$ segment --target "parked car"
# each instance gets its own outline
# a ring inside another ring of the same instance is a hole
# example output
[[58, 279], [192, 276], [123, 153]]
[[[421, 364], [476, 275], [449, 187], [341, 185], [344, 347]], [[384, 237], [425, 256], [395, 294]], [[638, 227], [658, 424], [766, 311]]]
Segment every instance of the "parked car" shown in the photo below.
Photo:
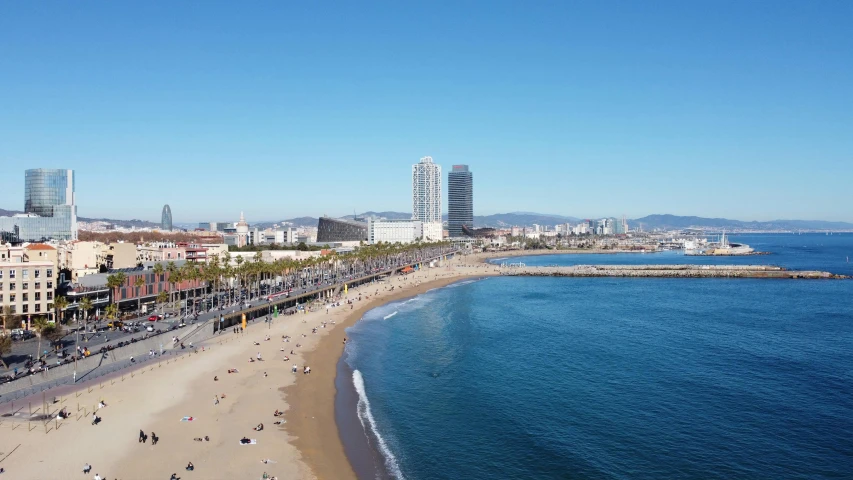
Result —
[[148, 325], [146, 328], [146, 331], [149, 332], [154, 332], [154, 327], [152, 325]]
[[148, 321], [157, 321], [159, 319], [158, 315], [151, 315], [148, 317]]

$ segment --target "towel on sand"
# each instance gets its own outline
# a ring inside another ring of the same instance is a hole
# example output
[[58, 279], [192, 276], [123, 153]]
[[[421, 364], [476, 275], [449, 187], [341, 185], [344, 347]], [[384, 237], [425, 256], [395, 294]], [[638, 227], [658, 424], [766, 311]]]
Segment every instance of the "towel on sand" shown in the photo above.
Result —
[[185, 421], [190, 422], [195, 420], [195, 417], [190, 416], [186, 416], [179, 420], [183, 422]]
[[251, 439], [249, 444], [245, 444], [241, 442], [238, 439], [238, 444], [241, 445], [253, 445], [257, 444], [257, 440], [255, 439]]

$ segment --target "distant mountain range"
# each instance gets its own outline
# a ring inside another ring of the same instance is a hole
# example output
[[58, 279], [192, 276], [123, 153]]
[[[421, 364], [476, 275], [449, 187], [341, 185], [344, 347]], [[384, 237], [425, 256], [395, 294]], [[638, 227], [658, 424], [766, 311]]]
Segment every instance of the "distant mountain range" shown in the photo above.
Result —
[[[497, 214], [485, 216], [474, 216], [474, 223], [476, 228], [489, 227], [510, 227], [515, 225], [520, 226], [537, 224], [544, 225], [552, 225], [560, 223], [577, 222], [578, 218], [556, 215], [542, 214], [527, 212], [514, 212], [503, 214]], [[373, 216], [392, 220], [411, 219], [411, 213], [390, 211], [376, 212], [370, 211], [359, 214], [358, 217]], [[299, 217], [283, 220], [277, 223], [288, 222], [298, 226], [308, 226], [317, 227], [318, 218], [312, 217]], [[348, 215], [340, 218], [352, 220], [355, 215]], [[256, 225], [260, 227], [273, 225], [269, 222]], [[442, 218], [447, 221], [447, 214]]]
[[697, 228], [695, 229], [717, 229], [762, 231], [795, 230], [853, 230], [853, 223], [842, 222], [804, 220], [776, 220], [764, 222], [752, 221], [743, 221], [720, 218], [708, 218], [692, 216], [678, 216], [665, 214], [663, 215], [650, 215], [639, 219], [629, 220], [629, 226], [633, 227], [638, 225], [642, 226], [644, 230], [648, 231], [656, 228], [664, 230]]
[[[779, 231], [814, 230], [853, 231], [853, 223], [828, 221], [804, 220], [776, 220], [764, 222], [690, 216], [680, 216], [665, 214], [658, 214], [627, 220], [631, 229], [640, 226], [647, 232], [655, 229], [668, 230], [698, 229], [709, 230], [723, 230]], [[474, 217], [475, 228], [491, 227], [502, 228], [514, 226], [530, 226], [534, 224], [553, 226], [562, 223], [577, 223], [581, 220], [577, 217], [529, 212], [513, 212]], [[160, 224], [136, 219], [130, 220], [99, 219], [79, 217], [80, 222], [104, 221], [122, 227], [155, 228]], [[288, 222], [296, 226], [317, 227], [318, 217], [305, 216], [274, 222], [260, 222], [253, 225], [264, 229], [274, 224]], [[411, 213], [390, 211], [375, 212], [370, 211], [359, 214], [359, 217], [372, 216], [389, 219], [411, 219]], [[0, 209], [0, 216], [8, 216], [23, 212]], [[353, 219], [353, 214], [340, 218]], [[447, 214], [442, 219], [447, 220]]]
[[[136, 228], [153, 228], [161, 226], [157, 223], [136, 219], [128, 220], [120, 220], [101, 218], [94, 218], [78, 217], [78, 221], [91, 222], [101, 221], [113, 224], [120, 227], [127, 228], [135, 227]], [[2, 209], [0, 209], [0, 216], [11, 216], [16, 214], [25, 213], [21, 211], [13, 211]]]
[[[853, 231], [853, 223], [809, 220], [777, 220], [765, 222], [736, 220], [721, 218], [709, 218], [693, 216], [681, 216], [662, 214], [627, 220], [630, 227], [642, 226], [643, 230], [650, 231], [655, 229], [668, 230], [696, 229], [713, 230], [731, 230], [774, 231], [783, 230], [844, 230]], [[529, 212], [514, 212], [473, 217], [476, 228], [489, 227], [504, 228], [514, 226], [530, 226], [534, 224], [553, 226], [562, 223], [577, 223], [582, 220], [577, 217]], [[410, 219], [412, 214], [403, 212], [383, 211], [385, 212], [366, 212], [358, 216], [374, 216], [390, 219]], [[286, 220], [298, 226], [316, 226], [318, 219], [314, 217], [300, 217]], [[351, 219], [355, 217], [350, 215], [342, 218]], [[448, 216], [444, 215], [444, 221]]]

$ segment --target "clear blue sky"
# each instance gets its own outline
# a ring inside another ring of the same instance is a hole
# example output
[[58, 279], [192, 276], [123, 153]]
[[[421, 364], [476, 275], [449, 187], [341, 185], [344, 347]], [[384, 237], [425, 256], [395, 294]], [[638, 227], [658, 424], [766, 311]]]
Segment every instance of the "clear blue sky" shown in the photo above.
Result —
[[455, 163], [468, 163], [475, 175], [475, 214], [532, 211], [585, 217], [663, 213], [751, 219], [801, 218], [853, 221], [853, 1], [700, 1], [608, 2], [443, 1], [439, 2], [2, 2], [0, 16], [0, 208], [23, 208], [23, 170], [30, 167], [75, 168], [80, 215], [159, 220], [162, 204], [170, 203], [176, 222], [237, 219], [242, 209], [249, 221], [371, 210], [411, 211], [411, 164], [429, 154], [447, 170]]

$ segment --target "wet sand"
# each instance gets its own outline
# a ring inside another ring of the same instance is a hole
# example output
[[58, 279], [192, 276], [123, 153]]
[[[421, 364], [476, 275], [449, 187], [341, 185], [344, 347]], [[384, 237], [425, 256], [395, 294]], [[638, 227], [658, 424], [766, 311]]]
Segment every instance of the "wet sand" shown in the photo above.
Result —
[[[305, 379], [301, 379], [294, 385], [283, 389], [291, 408], [287, 415], [289, 429], [296, 438], [293, 442], [318, 479], [347, 479], [356, 477], [340, 438], [335, 412], [335, 405], [337, 364], [344, 350], [343, 338], [346, 332], [337, 328], [333, 335], [320, 341], [316, 348], [305, 354], [305, 364], [317, 366], [317, 370]], [[416, 296], [432, 289], [439, 288], [466, 278], [490, 276], [496, 273], [494, 268], [480, 266], [471, 268], [450, 267], [452, 269], [437, 268], [404, 276], [395, 277], [390, 284], [395, 286], [394, 292], [384, 291], [380, 286], [378, 296], [376, 286], [363, 286], [359, 291], [364, 294], [370, 294], [371, 298], [358, 302], [345, 320], [337, 325], [346, 328], [362, 318], [367, 311], [391, 302]]]

